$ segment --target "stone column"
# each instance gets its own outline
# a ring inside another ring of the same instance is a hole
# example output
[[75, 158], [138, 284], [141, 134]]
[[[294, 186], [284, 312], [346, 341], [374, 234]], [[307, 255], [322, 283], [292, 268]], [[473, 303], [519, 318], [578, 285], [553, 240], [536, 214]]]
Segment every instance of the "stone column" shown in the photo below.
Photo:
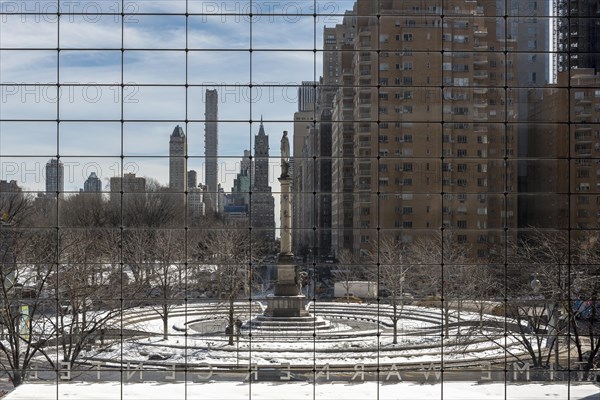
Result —
[[280, 252], [277, 264], [277, 281], [274, 292], [279, 296], [296, 296], [300, 294], [296, 274], [296, 270], [295, 261], [292, 253], [291, 244], [291, 212], [290, 189], [290, 180], [289, 176], [281, 176], [279, 180], [281, 187], [280, 214], [280, 226], [281, 230], [280, 237]]
[[290, 178], [289, 177], [282, 177], [278, 179], [280, 183], [281, 187], [280, 213], [281, 229], [281, 239], [280, 251], [282, 255], [287, 255], [292, 253], [292, 242], [291, 227], [292, 223], [291, 210], [290, 179]]
[[281, 163], [282, 173], [278, 180], [281, 186], [280, 215], [280, 253], [277, 262], [277, 280], [274, 289], [273, 295], [267, 298], [267, 308], [264, 313], [266, 317], [284, 318], [299, 317], [308, 317], [309, 313], [306, 309], [306, 297], [301, 294], [301, 287], [292, 249], [292, 237], [291, 233], [292, 223], [292, 213], [290, 187], [291, 178], [289, 174], [290, 163], [289, 156], [289, 142], [287, 138], [287, 132], [284, 133], [281, 143], [281, 152], [282, 156]]

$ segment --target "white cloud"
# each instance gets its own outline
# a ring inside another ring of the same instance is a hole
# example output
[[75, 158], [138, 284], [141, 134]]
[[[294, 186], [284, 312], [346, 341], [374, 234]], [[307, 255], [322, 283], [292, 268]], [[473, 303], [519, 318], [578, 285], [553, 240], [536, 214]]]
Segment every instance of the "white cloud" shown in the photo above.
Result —
[[60, 42], [61, 48], [111, 49], [120, 49], [122, 41], [121, 38], [121, 29], [122, 23], [120, 17], [108, 16], [96, 16], [92, 19], [77, 15], [73, 15], [61, 19], [60, 28]]
[[[127, 160], [136, 160], [139, 175], [154, 177], [164, 184], [168, 183], [168, 168], [164, 158], [168, 151], [168, 138], [176, 124], [184, 125], [185, 117], [201, 121], [188, 124], [191, 160], [188, 166], [201, 172], [204, 140], [204, 87], [152, 87], [132, 86], [125, 92], [124, 119], [157, 120], [143, 125], [145, 129], [132, 129], [133, 123], [125, 126], [124, 148], [121, 150], [121, 98], [119, 87], [64, 87], [59, 107], [60, 118], [114, 120], [114, 122], [62, 122], [59, 151], [66, 156], [91, 156], [98, 154], [109, 157], [103, 164], [106, 171], [124, 150]], [[189, 16], [187, 42], [191, 49], [210, 49], [223, 51], [189, 51], [187, 59], [188, 84], [198, 85], [211, 83], [231, 86], [217, 86], [220, 96], [219, 115], [224, 122], [220, 124], [219, 153], [222, 157], [221, 179], [226, 190], [230, 190], [243, 150], [251, 148], [261, 114], [268, 122], [264, 124], [270, 137], [273, 172], [271, 178], [273, 190], [278, 191], [279, 141], [283, 130], [292, 131], [293, 114], [297, 108], [295, 87], [251, 88], [244, 86], [250, 79], [250, 19], [246, 16]], [[186, 84], [186, 59], [184, 50], [186, 43], [185, 16], [141, 16], [142, 12], [185, 12], [185, 1], [124, 2], [130, 13], [124, 26], [125, 48], [156, 49], [181, 49], [177, 52], [125, 51], [123, 70], [126, 82], [143, 83]], [[111, 84], [121, 80], [121, 22], [119, 17], [105, 15], [95, 22], [88, 17], [65, 15], [60, 25], [60, 46], [65, 49], [113, 49], [111, 53], [100, 51], [61, 51], [60, 82], [100, 83]], [[315, 79], [313, 51], [258, 51], [252, 52], [252, 82], [257, 83], [293, 84]], [[266, 49], [312, 49], [314, 45], [314, 18], [302, 18], [301, 22], [290, 24], [285, 19], [263, 16], [253, 22], [254, 46]], [[43, 155], [37, 160], [45, 165], [48, 157], [56, 153], [56, 124], [3, 124], [0, 140], [1, 153]], [[57, 22], [49, 19], [9, 15], [1, 26], [0, 45], [4, 47], [18, 47], [56, 49], [59, 34]], [[56, 52], [2, 52], [1, 81], [34, 82], [53, 82], [56, 78]], [[22, 97], [21, 93], [3, 99], [0, 118], [57, 119], [56, 88], [49, 87], [36, 98], [32, 94]], [[215, 2], [189, 1], [189, 12], [199, 12]], [[76, 174], [67, 189], [83, 187], [84, 174]], [[317, 47], [321, 47], [322, 25], [317, 27]], [[96, 101], [90, 101], [99, 88], [103, 95]], [[238, 2], [239, 12], [244, 12], [245, 2]], [[26, 185], [40, 189], [39, 184], [31, 185], [28, 178]], [[115, 5], [105, 4], [108, 12]], [[318, 57], [317, 76], [321, 68]], [[150, 158], [133, 158], [129, 156], [146, 156]], [[170, 120], [161, 124], [160, 119]], [[250, 126], [250, 118], [256, 122]]]

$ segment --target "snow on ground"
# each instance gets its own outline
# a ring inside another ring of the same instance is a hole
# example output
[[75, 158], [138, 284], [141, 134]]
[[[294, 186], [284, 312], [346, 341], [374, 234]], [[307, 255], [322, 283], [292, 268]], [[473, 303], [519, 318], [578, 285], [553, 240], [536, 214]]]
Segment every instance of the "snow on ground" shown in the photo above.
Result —
[[341, 399], [350, 400], [405, 400], [433, 400], [437, 399], [452, 400], [539, 400], [544, 399], [579, 400], [600, 400], [599, 388], [592, 384], [540, 384], [536, 383], [503, 385], [503, 383], [479, 384], [472, 382], [446, 382], [439, 384], [421, 384], [404, 382], [392, 384], [385, 384], [370, 382], [356, 384], [336, 383], [313, 384], [292, 382], [280, 383], [268, 383], [211, 382], [207, 383], [139, 383], [127, 384], [111, 383], [28, 384], [22, 385], [4, 398], [8, 400], [122, 400], [182, 400], [186, 399], [219, 400], [300, 400], [314, 399], [319, 400]]
[[[163, 321], [151, 309], [143, 308], [137, 309], [124, 319], [124, 327], [147, 332], [148, 336], [118, 341], [99, 351], [94, 348], [82, 356], [103, 361], [127, 360], [133, 362], [146, 362], [151, 358], [161, 358], [168, 364], [184, 362], [191, 363], [208, 363], [212, 365], [235, 365], [251, 361], [260, 365], [275, 363], [293, 362], [299, 365], [311, 365], [315, 362], [334, 365], [364, 363], [369, 365], [373, 362], [403, 364], [439, 362], [443, 351], [445, 361], [466, 361], [505, 356], [505, 349], [484, 336], [461, 337], [458, 326], [451, 326], [449, 333], [452, 340], [442, 340], [440, 333], [441, 327], [434, 310], [412, 306], [405, 306], [399, 326], [398, 345], [392, 345], [392, 330], [372, 321], [382, 320], [389, 323], [390, 319], [379, 314], [388, 307], [375, 304], [349, 305], [328, 303], [321, 306], [324, 318], [332, 318], [333, 329], [318, 331], [315, 338], [305, 332], [272, 333], [268, 331], [254, 330], [251, 340], [246, 329], [233, 347], [226, 345], [226, 337], [223, 333], [227, 320], [227, 316], [213, 310], [215, 306], [175, 307], [168, 322], [169, 340], [162, 340]], [[462, 312], [461, 319], [475, 319], [480, 317], [476, 313]], [[515, 338], [501, 338], [509, 347], [517, 344]], [[483, 332], [491, 338], [497, 336], [497, 331], [493, 328]], [[376, 317], [371, 321], [360, 320], [361, 316]], [[343, 315], [352, 318], [356, 316], [358, 320], [339, 319]], [[486, 316], [486, 319], [496, 320], [495, 316]]]
[[[150, 338], [132, 342], [117, 343], [100, 353], [91, 356], [106, 360], [117, 360], [124, 359], [137, 362], [147, 361], [150, 354], [157, 354], [168, 356], [167, 363], [181, 362], [194, 363], [206, 362], [215, 365], [244, 362], [251, 358], [253, 362], [260, 364], [292, 362], [298, 364], [312, 365], [315, 359], [318, 363], [336, 365], [348, 363], [353, 364], [358, 362], [369, 363], [377, 360], [382, 363], [393, 363], [438, 362], [441, 356], [441, 347], [437, 346], [411, 349], [402, 344], [394, 351], [377, 351], [377, 338], [366, 340], [342, 341], [326, 343], [308, 341], [258, 343], [241, 340], [239, 345], [228, 346], [223, 342], [207, 338], [199, 340], [181, 337], [175, 337], [165, 341], [159, 338]], [[465, 360], [490, 357], [502, 357], [505, 350], [488, 342], [471, 344], [456, 351], [450, 351], [450, 346], [446, 343], [445, 360]]]
[[[258, 341], [253, 338], [243, 337], [233, 346], [228, 346], [224, 336], [185, 337], [180, 334], [170, 336], [168, 340], [163, 340], [160, 336], [117, 342], [99, 353], [94, 351], [83, 355], [105, 361], [123, 359], [134, 362], [148, 361], [150, 355], [161, 355], [166, 363], [208, 363], [212, 365], [224, 365], [250, 361], [261, 364], [292, 362], [299, 365], [312, 365], [316, 359], [317, 363], [334, 365], [377, 362], [400, 364], [426, 362], [439, 362], [444, 348], [444, 359], [450, 361], [466, 361], [505, 356], [505, 349], [489, 340], [463, 343], [450, 341], [445, 341], [442, 348], [442, 339], [436, 335], [400, 336], [399, 345], [391, 345], [392, 337], [386, 336], [377, 337], [376, 333], [371, 336], [319, 341], [309, 337], [303, 338], [273, 337], [268, 340]], [[507, 346], [517, 345], [516, 338], [505, 338]]]

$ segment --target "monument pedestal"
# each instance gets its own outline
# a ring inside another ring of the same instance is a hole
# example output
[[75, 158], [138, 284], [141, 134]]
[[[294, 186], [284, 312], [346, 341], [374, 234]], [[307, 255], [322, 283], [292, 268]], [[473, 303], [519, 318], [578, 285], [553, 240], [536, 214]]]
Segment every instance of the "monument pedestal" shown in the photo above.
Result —
[[310, 314], [306, 311], [307, 299], [301, 292], [301, 287], [298, 281], [296, 268], [293, 256], [290, 252], [289, 254], [280, 254], [277, 265], [277, 283], [274, 290], [274, 295], [266, 298], [267, 308], [264, 315], [271, 317], [304, 317]]
[[307, 300], [304, 295], [300, 295], [296, 296], [272, 296], [266, 298], [267, 307], [264, 313], [264, 316], [281, 318], [300, 317], [304, 317], [309, 316], [309, 312], [306, 310]]

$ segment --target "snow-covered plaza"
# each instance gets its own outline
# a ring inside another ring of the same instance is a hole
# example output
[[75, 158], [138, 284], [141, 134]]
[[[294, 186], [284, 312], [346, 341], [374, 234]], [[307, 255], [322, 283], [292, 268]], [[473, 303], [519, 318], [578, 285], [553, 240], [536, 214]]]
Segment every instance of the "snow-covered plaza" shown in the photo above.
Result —
[[356, 364], [414, 367], [419, 367], [423, 364], [441, 364], [442, 358], [446, 364], [479, 365], [483, 362], [503, 361], [507, 352], [519, 353], [519, 345], [514, 339], [503, 337], [502, 318], [470, 312], [452, 313], [449, 317], [450, 326], [444, 339], [443, 319], [439, 310], [415, 306], [405, 306], [397, 330], [397, 344], [393, 343], [393, 332], [389, 306], [373, 304], [317, 303], [309, 305], [313, 317], [326, 321], [326, 328], [318, 330], [287, 329], [282, 330], [273, 325], [263, 329], [252, 326], [251, 321], [261, 315], [261, 303], [250, 303], [236, 303], [236, 317], [245, 322], [233, 346], [228, 344], [228, 336], [224, 334], [228, 308], [215, 303], [173, 308], [170, 314], [168, 340], [162, 336], [163, 321], [151, 310], [138, 309], [128, 313], [123, 319], [123, 328], [141, 333], [122, 341], [117, 340], [100, 351], [93, 349], [85, 354], [88, 360], [100, 361], [110, 365], [130, 362], [160, 365], [184, 364], [191, 366], [203, 364], [215, 367], [236, 367], [247, 365], [291, 364], [296, 368], [311, 368], [315, 365], [324, 365], [353, 368]]
[[312, 384], [288, 382], [280, 384], [264, 383], [213, 382], [207, 383], [169, 383], [148, 383], [142, 384], [103, 383], [99, 384], [25, 384], [4, 398], [8, 400], [65, 400], [69, 399], [86, 400], [190, 400], [194, 399], [211, 400], [305, 400], [314, 399], [325, 400], [334, 399], [357, 400], [427, 400], [441, 398], [449, 400], [542, 400], [550, 399], [593, 400], [600, 399], [597, 386], [590, 384], [506, 384], [502, 383], [480, 384], [473, 382], [447, 382], [435, 384], [398, 383], [390, 384], [381, 384], [370, 382], [355, 384], [342, 383]]

